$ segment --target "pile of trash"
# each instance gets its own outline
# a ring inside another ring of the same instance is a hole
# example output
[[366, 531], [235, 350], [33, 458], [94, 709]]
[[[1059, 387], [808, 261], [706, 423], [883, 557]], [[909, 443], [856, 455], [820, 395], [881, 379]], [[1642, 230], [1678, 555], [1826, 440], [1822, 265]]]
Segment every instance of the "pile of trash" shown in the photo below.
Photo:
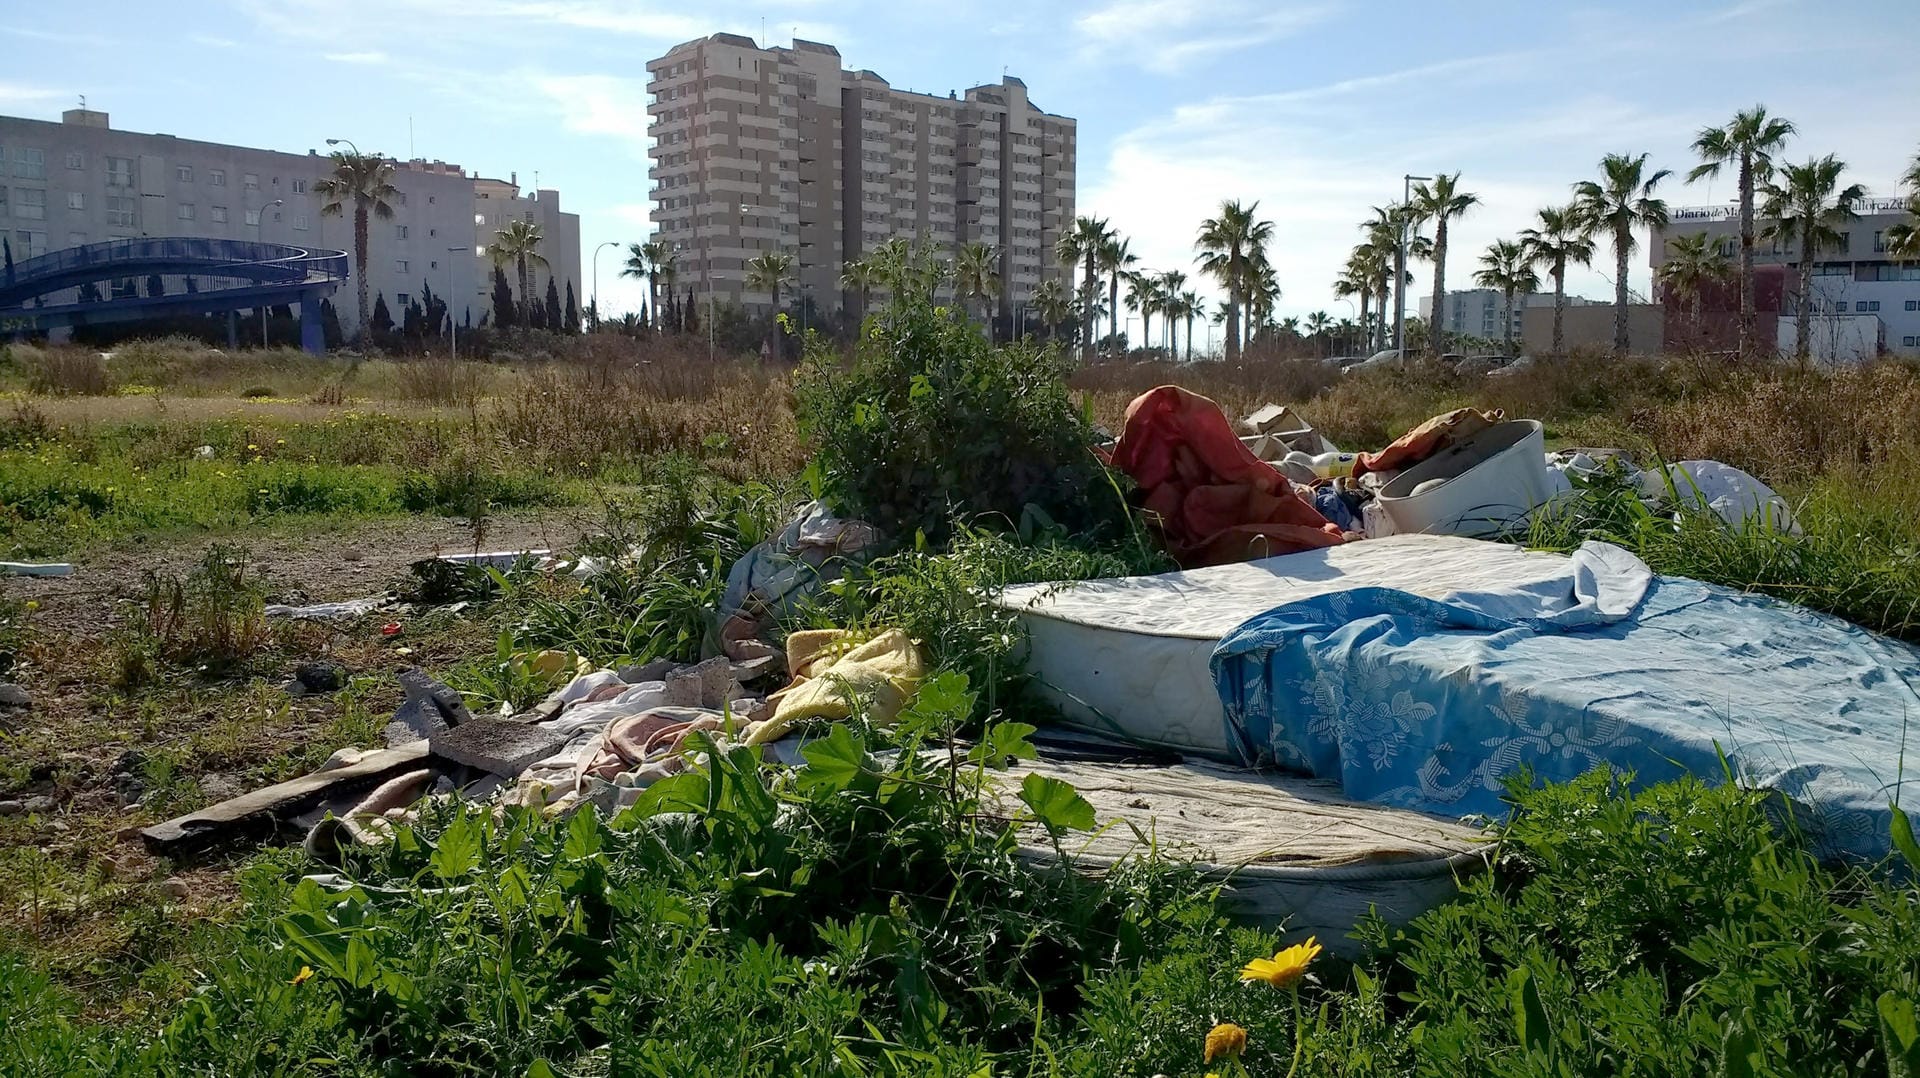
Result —
[[1418, 533], [1490, 538], [1524, 531], [1529, 521], [1609, 466], [1626, 469], [1650, 506], [1671, 511], [1686, 503], [1707, 507], [1733, 527], [1759, 526], [1798, 531], [1785, 501], [1763, 482], [1736, 468], [1717, 461], [1684, 461], [1642, 471], [1617, 449], [1545, 450], [1543, 425], [1533, 419], [1508, 419], [1502, 411], [1462, 408], [1433, 416], [1377, 452], [1343, 452], [1292, 407], [1269, 403], [1233, 425], [1214, 401], [1174, 386], [1161, 386], [1137, 397], [1129, 406], [1121, 435], [1107, 451], [1107, 461], [1133, 478], [1139, 489], [1139, 506], [1156, 526], [1174, 560], [1189, 568], [1264, 557], [1395, 534]]

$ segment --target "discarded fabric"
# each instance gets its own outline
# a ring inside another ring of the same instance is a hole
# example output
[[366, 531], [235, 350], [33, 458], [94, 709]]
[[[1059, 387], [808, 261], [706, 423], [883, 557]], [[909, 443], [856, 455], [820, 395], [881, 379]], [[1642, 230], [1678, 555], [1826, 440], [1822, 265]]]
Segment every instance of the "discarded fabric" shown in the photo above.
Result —
[[795, 603], [815, 593], [831, 568], [862, 560], [879, 539], [878, 531], [869, 523], [839, 518], [825, 502], [815, 501], [806, 505], [778, 534], [757, 545], [731, 567], [718, 611], [723, 645], [729, 657], [739, 661], [767, 653], [751, 645], [773, 616], [787, 612]]
[[1505, 414], [1499, 410], [1484, 412], [1469, 408], [1462, 408], [1433, 417], [1412, 429], [1379, 452], [1360, 453], [1353, 464], [1352, 473], [1356, 478], [1368, 473], [1404, 470], [1427, 459], [1440, 450], [1462, 439], [1468, 438], [1500, 421]]
[[773, 714], [746, 739], [747, 745], [759, 745], [781, 739], [795, 724], [807, 720], [844, 720], [852, 714], [850, 696], [855, 694], [866, 701], [865, 717], [877, 727], [891, 724], [914, 691], [926, 670], [919, 650], [902, 630], [891, 629], [869, 639], [848, 630], [817, 630], [792, 633], [787, 642], [789, 668], [795, 679], [792, 684], [769, 697], [774, 706]]
[[1667, 465], [1665, 469], [1649, 469], [1641, 474], [1640, 486], [1644, 496], [1658, 503], [1677, 498], [1681, 503], [1706, 506], [1734, 528], [1752, 525], [1771, 527], [1779, 531], [1798, 534], [1800, 530], [1785, 500], [1763, 482], [1742, 470], [1718, 461], [1688, 460]]
[[1297, 494], [1286, 476], [1271, 464], [1260, 460], [1235, 436], [1225, 416], [1212, 400], [1173, 386], [1161, 386], [1137, 397], [1127, 408], [1125, 427], [1112, 453], [1112, 464], [1132, 477], [1142, 490], [1142, 508], [1153, 514], [1176, 561], [1185, 566], [1209, 565], [1333, 545], [1342, 541], [1341, 531]]

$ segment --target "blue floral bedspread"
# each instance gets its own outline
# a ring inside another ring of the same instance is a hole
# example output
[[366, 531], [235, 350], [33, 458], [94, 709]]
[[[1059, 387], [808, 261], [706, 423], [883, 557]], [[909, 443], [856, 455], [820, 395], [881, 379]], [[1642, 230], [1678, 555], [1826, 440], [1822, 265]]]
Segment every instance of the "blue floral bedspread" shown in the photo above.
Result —
[[1889, 852], [1891, 804], [1920, 808], [1919, 780], [1901, 780], [1908, 723], [1920, 728], [1920, 651], [1826, 615], [1682, 578], [1656, 577], [1635, 556], [1607, 544], [1589, 543], [1573, 556], [1562, 576], [1518, 590], [1454, 594], [1438, 601], [1391, 589], [1360, 588], [1282, 605], [1246, 621], [1221, 640], [1211, 659], [1231, 744], [1249, 765], [1275, 765], [1340, 782], [1348, 797], [1452, 816], [1501, 815], [1504, 778], [1527, 766], [1542, 781], [1565, 780], [1604, 763], [1651, 783], [1690, 772], [1712, 783], [1725, 779], [1721, 753], [1743, 783], [1784, 793], [1796, 803], [1796, 822], [1823, 855], [1877, 858]]

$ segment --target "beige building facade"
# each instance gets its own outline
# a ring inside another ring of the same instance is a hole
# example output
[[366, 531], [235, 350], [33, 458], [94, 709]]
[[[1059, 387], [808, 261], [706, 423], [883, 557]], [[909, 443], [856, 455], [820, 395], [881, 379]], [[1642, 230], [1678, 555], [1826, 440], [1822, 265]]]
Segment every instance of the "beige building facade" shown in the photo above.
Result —
[[765, 252], [793, 255], [799, 292], [825, 310], [859, 302], [841, 290], [841, 268], [894, 238], [922, 242], [946, 257], [965, 244], [985, 243], [997, 251], [1002, 285], [997, 308], [1006, 317], [1048, 277], [1065, 277], [1050, 251], [1075, 214], [1076, 121], [1037, 109], [1017, 77], [943, 96], [898, 90], [873, 71], [848, 71], [833, 46], [796, 39], [790, 47], [762, 48], [742, 35], [717, 34], [676, 46], [649, 64], [652, 223], [678, 254], [679, 286], [764, 311], [772, 297], [746, 288], [746, 264]]

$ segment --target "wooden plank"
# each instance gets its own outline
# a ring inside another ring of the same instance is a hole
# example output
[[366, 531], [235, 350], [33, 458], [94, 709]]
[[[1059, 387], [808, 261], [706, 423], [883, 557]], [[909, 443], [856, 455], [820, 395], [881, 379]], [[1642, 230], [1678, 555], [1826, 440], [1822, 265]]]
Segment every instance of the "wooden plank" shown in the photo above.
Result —
[[296, 815], [336, 795], [374, 787], [397, 774], [420, 767], [428, 758], [428, 743], [425, 739], [397, 747], [374, 751], [349, 766], [313, 773], [247, 793], [180, 817], [140, 830], [147, 849], [157, 855], [176, 856], [205, 848], [225, 840], [250, 834], [272, 833], [284, 819]]

